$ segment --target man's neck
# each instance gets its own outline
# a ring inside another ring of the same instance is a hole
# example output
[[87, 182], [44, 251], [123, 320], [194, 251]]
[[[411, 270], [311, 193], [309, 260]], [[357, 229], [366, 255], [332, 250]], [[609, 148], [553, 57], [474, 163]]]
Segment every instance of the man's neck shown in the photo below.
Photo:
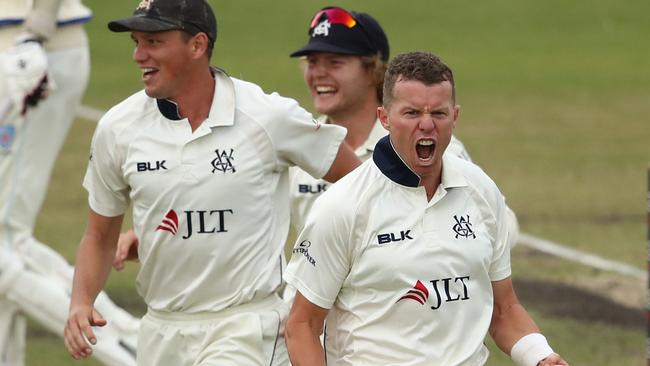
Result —
[[366, 142], [376, 122], [376, 112], [379, 105], [374, 101], [370, 103], [365, 103], [363, 107], [353, 110], [348, 113], [342, 113], [338, 115], [328, 116], [329, 123], [340, 125], [347, 128], [347, 134], [345, 140], [351, 147], [354, 151]]
[[188, 83], [188, 88], [181, 93], [174, 100], [178, 105], [180, 115], [184, 118], [187, 118], [193, 131], [195, 131], [208, 116], [210, 111], [215, 91], [215, 79], [210, 69], [205, 67], [205, 71], [197, 72], [196, 77], [192, 78], [193, 82]]
[[421, 181], [420, 180], [420, 185], [424, 187], [426, 192], [427, 197], [427, 201], [430, 201], [440, 185], [442, 180], [442, 163], [440, 163], [440, 166], [434, 168], [433, 171], [437, 171], [437, 174], [431, 174], [424, 176], [420, 177]]

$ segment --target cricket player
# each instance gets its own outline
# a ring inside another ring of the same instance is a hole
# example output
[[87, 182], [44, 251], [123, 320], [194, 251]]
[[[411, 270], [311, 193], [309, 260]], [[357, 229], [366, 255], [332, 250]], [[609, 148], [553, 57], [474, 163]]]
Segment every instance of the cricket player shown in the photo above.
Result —
[[[311, 19], [308, 32], [309, 39], [306, 45], [292, 53], [290, 57], [303, 57], [305, 62], [303, 76], [312, 98], [314, 109], [321, 115], [319, 122], [344, 126], [348, 131], [345, 140], [355, 151], [358, 156], [363, 162], [371, 157], [375, 144], [387, 133], [376, 116], [377, 108], [381, 105], [384, 74], [389, 57], [389, 44], [386, 34], [377, 20], [367, 13], [351, 11], [338, 7], [326, 7], [317, 11]], [[298, 167], [291, 167], [290, 172], [291, 224], [296, 233], [300, 232], [304, 226], [307, 215], [315, 200], [329, 187], [329, 183], [321, 179], [316, 179]], [[508, 208], [509, 246], [515, 247], [519, 232], [518, 222], [514, 212]], [[472, 161], [461, 140], [452, 135], [448, 151], [466, 160]]]
[[[65, 139], [87, 84], [90, 66], [87, 39], [83, 26], [91, 17], [91, 12], [79, 0], [0, 0], [0, 365], [20, 366], [24, 364], [26, 315], [53, 333], [62, 336], [70, 302], [73, 269], [64, 258], [33, 236], [35, 221], [43, 201], [55, 159]], [[103, 341], [95, 345], [95, 356], [106, 365], [135, 365], [138, 320], [114, 304], [105, 294], [100, 293], [96, 306], [108, 321], [107, 326], [97, 332], [102, 333]]]
[[205, 0], [141, 0], [132, 17], [109, 22], [109, 30], [130, 33], [135, 45], [133, 58], [142, 72], [143, 89], [111, 109], [99, 122], [91, 146], [91, 157], [83, 186], [89, 191], [89, 220], [78, 251], [70, 312], [65, 332], [66, 347], [76, 360], [91, 355], [91, 345], [102, 341], [91, 327], [104, 321], [93, 309], [94, 300], [109, 274], [123, 217], [128, 206], [132, 203], [134, 232], [139, 240], [138, 255], [141, 264], [136, 284], [149, 309], [142, 320], [138, 340], [138, 365], [287, 365], [288, 359], [282, 333], [288, 308], [278, 295], [284, 269], [283, 247], [289, 227], [288, 168], [296, 164], [313, 175], [334, 182], [359, 164], [359, 160], [344, 142], [345, 128], [319, 123], [293, 100], [263, 92], [257, 85], [234, 78], [209, 64], [217, 33], [216, 18]]
[[[314, 204], [296, 244], [284, 278], [298, 290], [286, 327], [286, 338], [292, 365], [484, 365], [489, 355], [483, 342], [488, 331], [499, 347], [521, 366], [569, 365], [549, 345], [517, 298], [512, 287], [505, 202], [494, 182], [477, 166], [446, 151], [459, 114], [452, 71], [437, 57], [428, 53], [415, 52], [399, 55], [389, 63], [384, 84], [383, 105], [376, 114], [389, 134], [377, 143], [370, 159], [325, 192]], [[327, 320], [324, 348], [319, 341], [325, 316]]]

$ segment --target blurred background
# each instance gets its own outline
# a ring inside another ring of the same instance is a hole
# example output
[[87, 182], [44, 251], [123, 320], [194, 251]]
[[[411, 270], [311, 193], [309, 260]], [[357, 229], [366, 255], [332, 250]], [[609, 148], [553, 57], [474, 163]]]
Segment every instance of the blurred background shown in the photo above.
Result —
[[[309, 22], [316, 10], [329, 4], [370, 13], [382, 24], [390, 41], [391, 55], [420, 49], [437, 54], [454, 69], [461, 114], [455, 133], [463, 142], [474, 160], [496, 181], [519, 218], [522, 232], [577, 250], [631, 266], [637, 271], [630, 275], [599, 269], [536, 250], [522, 243], [513, 250], [513, 276], [519, 296], [552, 344], [573, 365], [641, 365], [645, 360], [646, 243], [647, 170], [650, 159], [650, 51], [648, 47], [650, 2], [643, 0], [585, 0], [565, 1], [495, 0], [487, 2], [420, 0], [398, 1], [339, 1], [333, 4], [321, 1], [284, 0], [280, 1], [223, 0], [210, 2], [218, 18], [218, 36], [212, 62], [235, 77], [256, 82], [268, 92], [274, 91], [298, 99], [305, 108], [312, 109], [298, 60], [287, 56], [306, 42]], [[56, 165], [46, 202], [38, 220], [36, 237], [53, 246], [72, 262], [87, 216], [86, 193], [81, 186], [95, 120], [87, 117], [76, 120]], [[130, 15], [138, 1], [85, 1], [95, 14], [88, 26], [92, 59], [91, 78], [83, 105], [102, 112], [141, 88], [140, 71], [130, 58], [134, 46], [128, 34], [110, 33], [106, 27], [107, 21]], [[100, 365], [95, 360], [74, 362], [65, 351], [62, 341], [33, 324], [29, 330], [27, 365]], [[113, 299], [137, 315], [145, 310], [134, 288], [135, 263], [124, 271], [112, 273], [107, 290]], [[488, 365], [508, 365], [513, 363], [487, 340], [493, 352]]]

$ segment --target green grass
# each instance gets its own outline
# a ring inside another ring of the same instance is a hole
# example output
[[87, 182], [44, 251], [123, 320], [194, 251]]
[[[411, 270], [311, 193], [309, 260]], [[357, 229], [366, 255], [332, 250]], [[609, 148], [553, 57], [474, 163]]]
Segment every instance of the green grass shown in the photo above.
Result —
[[[647, 118], [650, 113], [650, 54], [646, 45], [650, 27], [650, 2], [639, 0], [620, 1], [592, 0], [561, 1], [497, 0], [488, 2], [411, 0], [407, 2], [343, 0], [336, 4], [352, 9], [368, 11], [379, 19], [390, 38], [392, 54], [413, 50], [427, 50], [437, 53], [454, 68], [462, 116], [455, 132], [465, 144], [474, 159], [494, 178], [519, 216], [523, 231], [643, 268], [647, 257], [645, 238], [646, 170], [650, 161], [650, 130]], [[297, 61], [286, 56], [305, 43], [307, 35], [306, 25], [313, 12], [327, 2], [290, 0], [278, 2], [221, 0], [213, 2], [219, 24], [218, 41], [212, 61], [232, 75], [259, 83], [265, 89], [296, 98], [309, 109], [310, 105]], [[72, 260], [86, 219], [86, 195], [81, 186], [94, 124], [79, 120], [74, 125], [54, 171], [49, 192], [35, 234]], [[87, 1], [96, 16], [88, 26], [91, 43], [92, 75], [84, 103], [104, 110], [141, 88], [138, 69], [130, 59], [133, 45], [127, 34], [108, 33], [106, 22], [130, 14], [137, 1]], [[568, 319], [551, 315], [533, 302], [525, 303], [553, 344], [575, 365], [641, 364], [644, 357], [643, 332], [614, 325]], [[594, 274], [593, 270], [564, 261], [515, 255], [514, 276], [557, 281], [588, 281]], [[71, 363], [58, 338], [51, 338], [32, 328], [28, 345], [28, 365], [67, 365]], [[132, 267], [125, 272], [111, 275], [107, 290], [117, 301], [137, 313], [143, 310], [132, 285], [136, 269]], [[494, 352], [489, 365], [510, 364], [499, 352]]]

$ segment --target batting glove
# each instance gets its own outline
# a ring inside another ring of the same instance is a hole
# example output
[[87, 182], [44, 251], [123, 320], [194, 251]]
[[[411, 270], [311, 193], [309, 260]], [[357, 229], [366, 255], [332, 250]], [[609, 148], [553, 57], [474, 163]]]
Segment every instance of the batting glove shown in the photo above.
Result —
[[45, 98], [51, 86], [49, 82], [48, 71], [48, 65], [46, 53], [40, 43], [32, 41], [28, 41], [19, 44], [1, 53], [0, 54], [0, 81], [4, 82], [5, 95], [9, 98], [15, 108], [19, 109], [21, 115], [24, 116], [27, 112], [28, 108], [36, 106], [39, 102]]

